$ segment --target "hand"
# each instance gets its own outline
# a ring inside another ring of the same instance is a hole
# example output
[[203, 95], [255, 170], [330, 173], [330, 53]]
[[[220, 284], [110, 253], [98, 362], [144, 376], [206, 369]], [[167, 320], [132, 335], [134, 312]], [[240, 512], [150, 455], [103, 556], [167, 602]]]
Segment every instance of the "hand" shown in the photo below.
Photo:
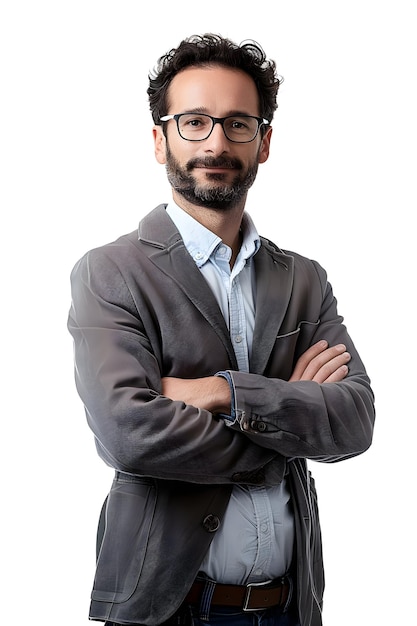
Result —
[[345, 344], [339, 344], [333, 347], [328, 347], [328, 343], [324, 339], [310, 347], [298, 360], [289, 382], [307, 380], [319, 383], [337, 382], [343, 380], [348, 372], [347, 364], [352, 356], [346, 350]]
[[208, 377], [195, 379], [184, 379], [173, 377], [162, 377], [162, 394], [174, 401], [181, 401], [185, 403], [201, 409], [205, 409], [213, 413], [221, 413], [230, 414], [231, 408], [231, 397], [229, 385], [225, 378], [218, 376], [212, 376]]

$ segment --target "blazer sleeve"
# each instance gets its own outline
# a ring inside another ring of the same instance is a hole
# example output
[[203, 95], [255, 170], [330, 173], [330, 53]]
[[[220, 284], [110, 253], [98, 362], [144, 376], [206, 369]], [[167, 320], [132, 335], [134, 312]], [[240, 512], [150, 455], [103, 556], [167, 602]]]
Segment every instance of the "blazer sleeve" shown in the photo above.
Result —
[[[323, 294], [318, 324], [310, 339], [309, 345], [326, 338], [330, 345], [345, 344], [351, 355], [348, 375], [340, 382], [319, 384], [311, 381], [288, 382], [279, 378], [270, 378], [258, 374], [230, 371], [234, 394], [237, 419], [228, 427], [245, 433], [247, 437], [261, 445], [275, 450], [287, 457], [304, 457], [326, 462], [339, 461], [362, 453], [371, 446], [375, 416], [374, 396], [366, 370], [357, 351], [337, 310], [337, 304], [325, 272], [318, 264], [313, 262], [313, 266], [318, 274]], [[310, 347], [304, 344], [302, 351]]]
[[260, 483], [275, 484], [281, 482], [285, 466], [285, 459], [275, 451], [267, 449], [226, 427], [224, 423], [209, 412], [168, 398], [161, 395], [161, 365], [155, 337], [150, 338], [148, 330], [152, 324], [146, 306], [140, 312], [118, 261], [101, 249], [84, 256], [75, 266], [71, 275], [72, 302], [68, 320], [68, 328], [74, 340], [75, 372], [76, 386], [84, 405], [88, 423], [94, 434], [98, 453], [107, 464], [120, 471], [145, 476], [204, 484]]

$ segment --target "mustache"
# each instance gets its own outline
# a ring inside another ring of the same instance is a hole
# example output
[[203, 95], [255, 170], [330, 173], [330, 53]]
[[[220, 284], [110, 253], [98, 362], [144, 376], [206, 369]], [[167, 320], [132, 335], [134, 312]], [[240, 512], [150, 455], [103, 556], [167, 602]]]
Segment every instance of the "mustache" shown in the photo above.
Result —
[[239, 159], [235, 158], [221, 157], [211, 157], [199, 158], [197, 157], [187, 162], [186, 168], [188, 172], [197, 167], [214, 167], [227, 168], [239, 170], [243, 170], [243, 166]]

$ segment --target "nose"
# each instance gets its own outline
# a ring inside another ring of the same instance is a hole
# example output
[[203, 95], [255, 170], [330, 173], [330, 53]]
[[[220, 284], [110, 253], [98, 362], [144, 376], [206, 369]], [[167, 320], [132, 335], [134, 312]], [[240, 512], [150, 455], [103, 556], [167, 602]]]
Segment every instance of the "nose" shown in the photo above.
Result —
[[211, 133], [209, 137], [204, 141], [205, 147], [206, 152], [210, 152], [214, 155], [218, 155], [229, 151], [230, 143], [225, 134], [223, 128], [222, 124], [219, 122], [215, 122]]

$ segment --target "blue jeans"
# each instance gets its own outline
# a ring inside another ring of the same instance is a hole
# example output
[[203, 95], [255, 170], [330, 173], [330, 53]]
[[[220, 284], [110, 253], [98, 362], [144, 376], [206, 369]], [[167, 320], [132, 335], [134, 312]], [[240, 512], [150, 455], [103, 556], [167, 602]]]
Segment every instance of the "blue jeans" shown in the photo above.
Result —
[[[203, 621], [198, 617], [197, 610], [192, 616], [188, 613], [187, 618], [183, 619], [172, 618], [166, 622], [161, 626], [173, 626], [179, 624], [184, 624], [191, 626], [300, 626], [299, 621], [287, 612], [283, 613], [280, 609], [272, 609], [256, 612], [245, 612], [227, 607], [213, 607], [209, 616], [209, 621]], [[117, 623], [105, 621], [105, 626], [119, 626]]]
[[209, 621], [204, 621], [198, 618], [198, 613], [193, 614], [192, 621], [193, 626], [286, 626], [300, 626], [298, 619], [294, 618], [289, 612], [282, 612], [282, 609], [273, 608], [263, 611], [245, 612], [226, 607], [216, 607], [212, 606], [209, 616]]

